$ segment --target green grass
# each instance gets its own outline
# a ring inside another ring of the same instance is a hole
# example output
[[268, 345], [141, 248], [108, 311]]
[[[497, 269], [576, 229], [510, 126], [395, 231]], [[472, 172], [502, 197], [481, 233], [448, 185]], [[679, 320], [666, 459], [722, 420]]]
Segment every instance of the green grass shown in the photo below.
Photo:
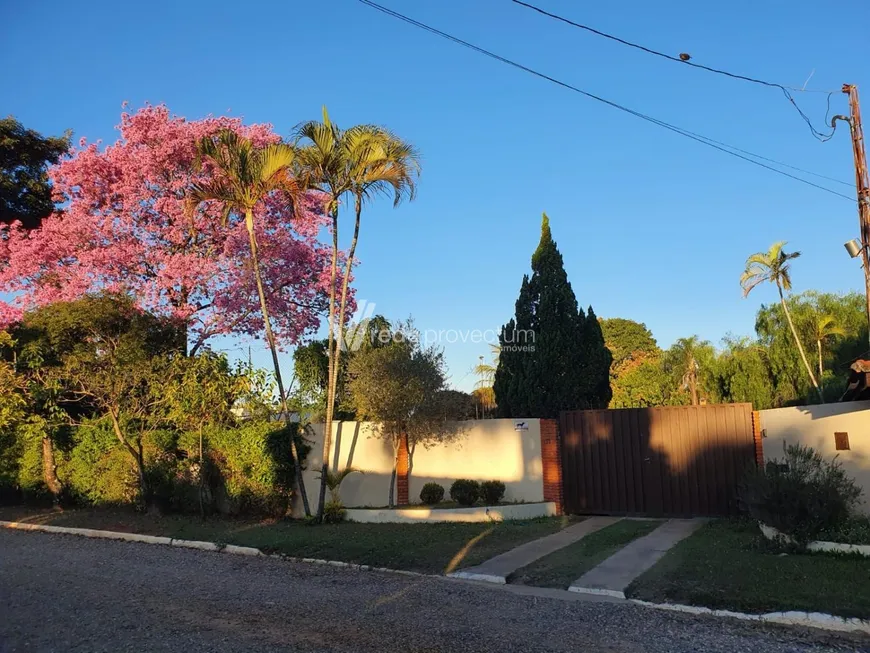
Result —
[[756, 613], [791, 610], [824, 612], [846, 617], [870, 618], [870, 559], [854, 555], [804, 554], [778, 555], [762, 537], [755, 522], [731, 520], [718, 520], [710, 523], [676, 546], [655, 566], [631, 584], [626, 592], [629, 597], [651, 601], [679, 603]]
[[623, 520], [610, 526], [590, 534], [578, 541], [538, 560], [531, 564], [516, 571], [508, 581], [512, 583], [565, 589], [575, 580], [633, 540], [649, 533], [662, 523], [657, 521]]
[[291, 520], [207, 519], [185, 516], [156, 516], [121, 510], [71, 510], [60, 512], [30, 510], [21, 508], [0, 508], [0, 520], [18, 520], [52, 525], [122, 531], [257, 547], [270, 552], [280, 552], [291, 556], [319, 558], [376, 566], [439, 574], [461, 567], [473, 566], [528, 541], [553, 533], [574, 522], [566, 518], [545, 518], [523, 521], [508, 521], [500, 523], [370, 524], [349, 523], [314, 526]]

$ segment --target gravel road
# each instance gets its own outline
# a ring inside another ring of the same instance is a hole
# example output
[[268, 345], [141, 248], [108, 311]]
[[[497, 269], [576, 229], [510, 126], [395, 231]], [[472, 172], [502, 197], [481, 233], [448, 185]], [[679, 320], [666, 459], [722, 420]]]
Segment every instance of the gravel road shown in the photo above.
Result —
[[0, 652], [31, 652], [232, 652], [445, 652], [502, 653], [539, 651], [554, 652], [727, 652], [870, 651], [870, 642], [856, 637], [840, 637], [807, 630], [757, 626], [734, 621], [669, 613], [628, 604], [524, 595], [505, 589], [447, 580], [358, 571], [148, 545], [56, 535], [0, 530]]

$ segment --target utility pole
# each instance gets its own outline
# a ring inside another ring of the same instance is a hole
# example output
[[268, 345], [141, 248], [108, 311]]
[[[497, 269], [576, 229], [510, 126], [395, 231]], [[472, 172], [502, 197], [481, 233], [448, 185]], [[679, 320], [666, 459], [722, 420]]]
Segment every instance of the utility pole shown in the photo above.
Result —
[[[841, 91], [849, 96], [850, 116], [846, 119], [850, 125], [855, 169], [862, 256], [865, 279], [865, 288], [868, 318], [868, 324], [870, 324], [870, 175], [868, 171], [857, 85], [844, 84]], [[832, 121], [832, 123], [839, 118], [846, 118], [837, 115]]]

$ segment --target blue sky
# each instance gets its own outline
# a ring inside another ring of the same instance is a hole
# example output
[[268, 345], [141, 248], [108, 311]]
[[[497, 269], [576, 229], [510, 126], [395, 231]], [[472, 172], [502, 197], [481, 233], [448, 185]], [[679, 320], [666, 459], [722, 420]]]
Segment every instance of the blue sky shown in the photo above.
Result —
[[[270, 122], [284, 135], [299, 121], [318, 117], [323, 103], [340, 125], [369, 122], [385, 124], [422, 150], [424, 165], [417, 201], [396, 210], [384, 200], [365, 213], [358, 251], [357, 294], [391, 319], [413, 316], [420, 329], [495, 330], [509, 318], [539, 235], [541, 211], [547, 212], [578, 300], [604, 317], [619, 316], [646, 322], [662, 346], [693, 332], [716, 343], [725, 333], [751, 334], [758, 305], [775, 297], [769, 288], [743, 301], [737, 281], [747, 255], [781, 239], [804, 254], [793, 268], [795, 290], [846, 291], [863, 287], [860, 267], [843, 251], [842, 242], [858, 235], [855, 204], [758, 168], [415, 29], [352, 0], [242, 4], [193, 0], [186, 2], [114, 3], [19, 2], [5, 6], [0, 24], [0, 62], [4, 71], [0, 109], [39, 131], [114, 140], [122, 103], [165, 102], [173, 112], [191, 119], [229, 111], [251, 122]], [[637, 52], [543, 17], [505, 0], [383, 0], [382, 4], [619, 103], [715, 139], [848, 182], [853, 180], [850, 143], [844, 128], [829, 143], [820, 144], [778, 90], [728, 79]], [[537, 0], [546, 9], [670, 53], [689, 52], [695, 62], [800, 87], [814, 69], [809, 88], [836, 90], [845, 82], [859, 84], [870, 107], [870, 42], [866, 32], [870, 11], [867, 0], [844, 0], [835, 7], [809, 0], [758, 0], [595, 3]], [[445, 344], [453, 384], [466, 390], [474, 386], [470, 368], [488, 349], [484, 344]], [[825, 95], [806, 93], [796, 99], [820, 127], [825, 113]], [[831, 113], [846, 113], [845, 95], [834, 93]], [[247, 342], [225, 341], [224, 347], [247, 356]], [[253, 344], [255, 362], [269, 365], [261, 344]], [[855, 190], [830, 182], [821, 182], [850, 195]]]

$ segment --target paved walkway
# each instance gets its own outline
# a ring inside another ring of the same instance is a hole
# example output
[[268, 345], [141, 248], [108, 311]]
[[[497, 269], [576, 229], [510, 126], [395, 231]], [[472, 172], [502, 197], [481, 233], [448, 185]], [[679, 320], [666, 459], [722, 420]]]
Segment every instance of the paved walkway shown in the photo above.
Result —
[[569, 587], [568, 591], [593, 594], [601, 594], [625, 599], [624, 591], [632, 581], [659, 561], [667, 551], [677, 543], [690, 535], [708, 520], [702, 519], [671, 519], [647, 535], [633, 541], [579, 578]]
[[517, 570], [532, 563], [541, 558], [578, 541], [588, 535], [620, 520], [618, 517], [592, 517], [551, 535], [526, 543], [486, 561], [482, 564], [449, 574], [452, 577], [506, 584], [508, 576]]

